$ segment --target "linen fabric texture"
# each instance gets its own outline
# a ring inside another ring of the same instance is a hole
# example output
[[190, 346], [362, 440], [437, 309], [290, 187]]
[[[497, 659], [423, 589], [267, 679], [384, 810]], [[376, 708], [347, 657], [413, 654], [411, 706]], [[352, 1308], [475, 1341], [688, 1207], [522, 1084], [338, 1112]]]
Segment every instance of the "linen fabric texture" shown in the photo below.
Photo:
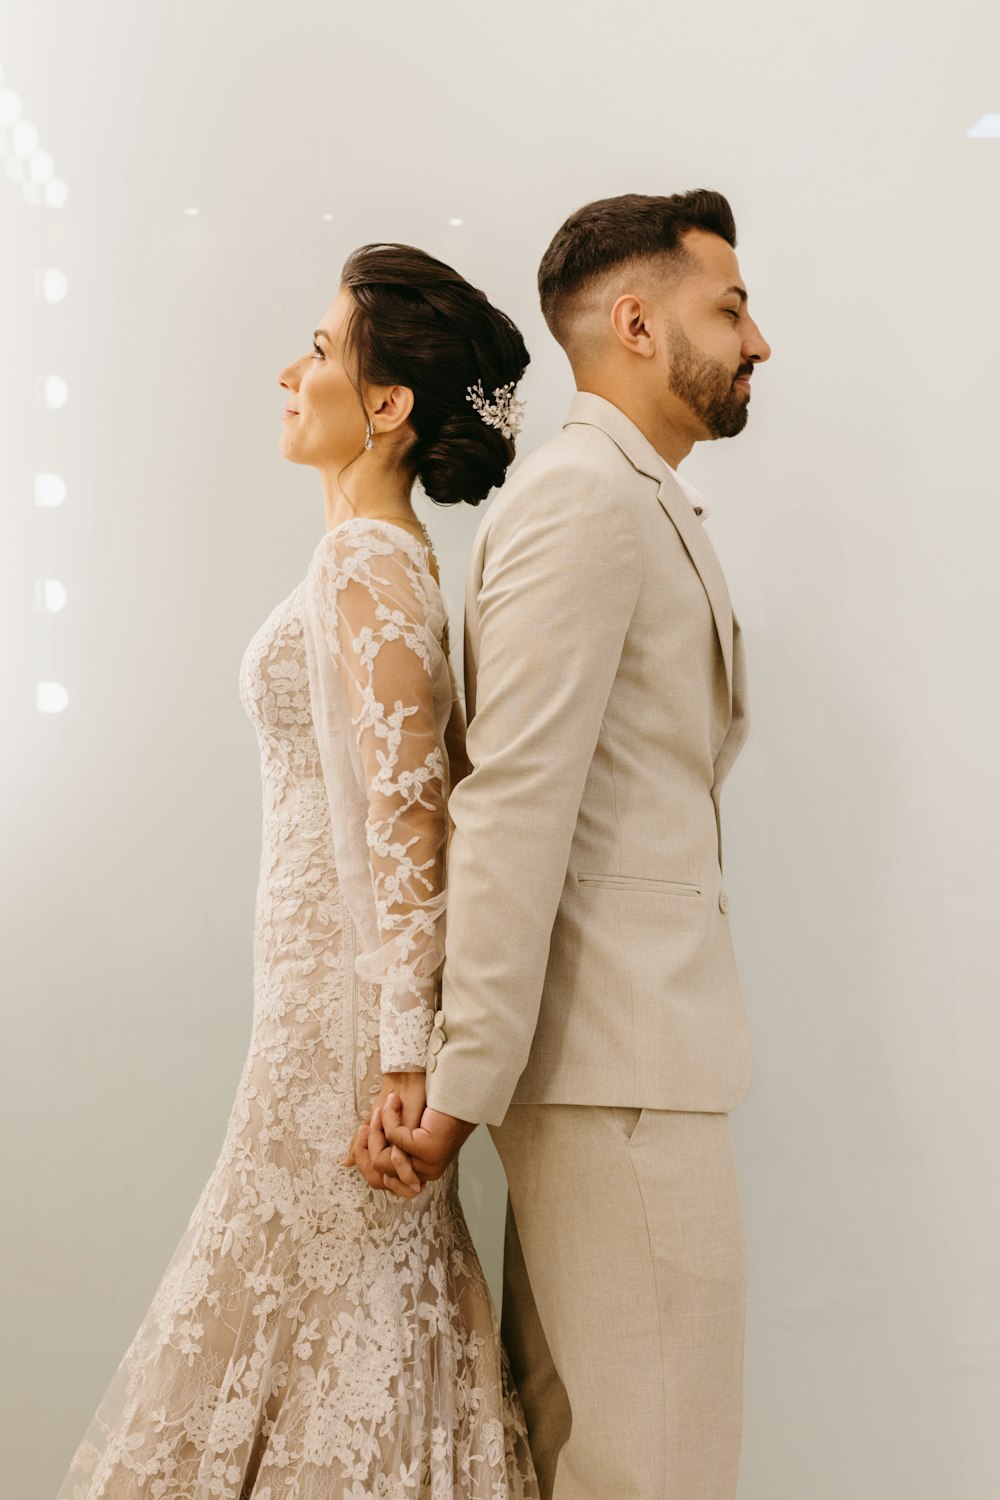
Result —
[[524, 1409], [541, 1495], [551, 1500], [734, 1500], [740, 1459], [747, 1255], [730, 1115], [617, 1107], [514, 1103], [500, 1128], [490, 1128], [510, 1184], [504, 1264], [503, 1337]]
[[743, 1102], [751, 1079], [750, 1043], [722, 879], [721, 787], [747, 735], [746, 669], [741, 634], [718, 559], [704, 528], [670, 468], [625, 414], [598, 395], [577, 392], [563, 431], [519, 466], [484, 519], [470, 565], [466, 602], [465, 673], [470, 771], [451, 795], [450, 899], [439, 1043], [427, 1066], [430, 1106], [471, 1122], [502, 1123], [511, 1102], [587, 1104], [724, 1113]]

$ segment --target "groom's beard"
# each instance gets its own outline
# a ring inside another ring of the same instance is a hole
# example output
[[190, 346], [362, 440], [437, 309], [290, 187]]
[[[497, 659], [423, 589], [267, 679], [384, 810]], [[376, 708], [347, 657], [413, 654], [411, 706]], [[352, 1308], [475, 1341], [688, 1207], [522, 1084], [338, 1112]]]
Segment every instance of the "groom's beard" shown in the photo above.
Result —
[[749, 396], [744, 392], [735, 388], [733, 382], [737, 376], [749, 374], [753, 368], [752, 364], [742, 366], [734, 373], [719, 362], [700, 355], [677, 323], [671, 323], [670, 328], [671, 366], [669, 384], [671, 391], [694, 411], [714, 438], [735, 436], [742, 431], [748, 420]]

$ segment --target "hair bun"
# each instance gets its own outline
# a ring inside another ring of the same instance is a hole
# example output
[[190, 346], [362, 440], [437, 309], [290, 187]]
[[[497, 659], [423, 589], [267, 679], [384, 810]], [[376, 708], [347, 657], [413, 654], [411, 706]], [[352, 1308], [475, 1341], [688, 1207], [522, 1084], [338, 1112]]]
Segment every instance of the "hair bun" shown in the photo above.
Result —
[[355, 380], [378, 385], [404, 384], [414, 391], [414, 404], [409, 421], [415, 439], [406, 452], [406, 463], [430, 499], [440, 504], [479, 503], [502, 482], [515, 453], [514, 442], [483, 420], [469, 400], [469, 391], [480, 383], [487, 392], [517, 384], [530, 360], [521, 335], [513, 321], [451, 267], [413, 247], [399, 244], [375, 244], [360, 247], [346, 261], [340, 283], [351, 292], [355, 308], [347, 327], [346, 350], [355, 365]]
[[507, 467], [513, 456], [513, 444], [496, 429], [490, 428], [471, 410], [443, 419], [437, 426], [432, 440], [419, 448], [416, 458], [416, 476], [428, 497], [443, 505], [462, 501], [474, 505], [486, 498], [491, 490], [503, 483]]

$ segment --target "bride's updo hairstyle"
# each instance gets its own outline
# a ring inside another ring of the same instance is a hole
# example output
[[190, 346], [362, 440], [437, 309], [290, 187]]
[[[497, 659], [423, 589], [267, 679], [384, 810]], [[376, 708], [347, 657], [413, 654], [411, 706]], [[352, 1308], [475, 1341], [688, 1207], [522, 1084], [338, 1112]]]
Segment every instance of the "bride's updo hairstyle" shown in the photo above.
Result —
[[451, 267], [417, 248], [401, 244], [370, 244], [353, 251], [343, 267], [341, 282], [355, 303], [345, 329], [345, 356], [361, 400], [360, 383], [406, 386], [413, 391], [414, 403], [408, 422], [417, 436], [405, 459], [428, 497], [441, 504], [478, 503], [502, 482], [515, 453], [514, 443], [498, 428], [485, 423], [468, 398], [468, 389], [480, 382], [487, 402], [492, 401], [494, 391], [520, 379], [530, 358], [517, 325]]

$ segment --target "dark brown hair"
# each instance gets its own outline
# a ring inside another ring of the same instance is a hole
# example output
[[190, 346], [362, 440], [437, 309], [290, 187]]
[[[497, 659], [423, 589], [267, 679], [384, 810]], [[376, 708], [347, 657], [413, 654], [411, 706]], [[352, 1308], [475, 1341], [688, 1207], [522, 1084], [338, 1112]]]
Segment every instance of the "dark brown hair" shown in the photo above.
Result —
[[687, 230], [700, 229], [719, 235], [732, 246], [736, 246], [736, 228], [730, 205], [722, 195], [707, 188], [669, 196], [624, 195], [591, 202], [570, 215], [554, 236], [539, 265], [538, 286], [542, 311], [549, 329], [560, 343], [565, 343], [574, 298], [589, 282], [620, 263], [660, 257], [681, 267], [687, 256], [681, 239]]
[[412, 389], [415, 398], [409, 421], [417, 437], [405, 458], [428, 497], [444, 505], [464, 501], [476, 505], [502, 482], [515, 453], [514, 443], [483, 421], [467, 398], [468, 388], [480, 380], [487, 400], [497, 388], [519, 380], [531, 358], [513, 321], [451, 267], [415, 247], [401, 244], [368, 244], [352, 252], [342, 269], [341, 285], [349, 290], [354, 304], [346, 329], [345, 350], [353, 363], [355, 383], [400, 384]]

